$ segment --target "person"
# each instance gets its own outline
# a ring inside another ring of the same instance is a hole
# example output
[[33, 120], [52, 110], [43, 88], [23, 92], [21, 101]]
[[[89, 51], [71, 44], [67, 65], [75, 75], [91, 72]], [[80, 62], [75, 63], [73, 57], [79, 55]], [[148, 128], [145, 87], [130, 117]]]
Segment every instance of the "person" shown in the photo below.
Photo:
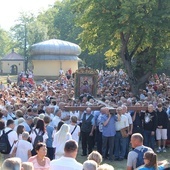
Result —
[[12, 151], [11, 156], [15, 157], [15, 156], [20, 158], [22, 162], [26, 162], [32, 155], [31, 156], [31, 151], [33, 148], [32, 144], [31, 143], [27, 141], [29, 137], [29, 133], [25, 131], [25, 132], [22, 133], [22, 139], [18, 140], [14, 146], [14, 147]]
[[116, 135], [115, 136], [115, 143], [114, 148], [115, 146], [114, 155], [115, 156], [114, 159], [116, 161], [122, 161], [124, 159], [126, 151], [126, 139], [128, 135], [127, 130], [128, 126], [129, 126], [128, 122], [128, 118], [124, 115], [121, 113], [123, 113], [122, 111], [122, 107], [118, 107], [116, 110], [117, 114], [120, 118], [120, 120], [115, 122]]
[[65, 170], [81, 170], [83, 169], [83, 165], [81, 163], [77, 162], [75, 158], [76, 158], [78, 150], [78, 145], [76, 141], [72, 140], [68, 140], [65, 144], [64, 149], [64, 156], [63, 156], [60, 158], [56, 160], [52, 160], [50, 164], [50, 170], [54, 170], [58, 169]]
[[33, 120], [32, 116], [28, 116], [28, 115], [24, 117], [25, 119], [26, 120], [19, 125], [23, 125], [26, 131], [30, 133], [31, 131], [31, 126], [33, 122]]
[[53, 137], [54, 128], [51, 126], [49, 124], [51, 120], [49, 116], [45, 116], [44, 118], [45, 126], [46, 124], [46, 129], [48, 137], [46, 141], [47, 149], [47, 156], [51, 159], [49, 160], [53, 160], [54, 156], [54, 148], [52, 147]]
[[41, 135], [42, 137], [42, 141], [39, 142], [44, 142], [45, 144], [48, 137], [47, 133], [46, 133], [44, 120], [40, 119], [38, 119], [35, 129], [33, 129], [30, 135], [31, 141], [34, 147], [34, 149], [32, 151], [32, 155], [35, 155], [36, 154], [35, 149], [35, 147], [37, 143], [36, 144], [37, 140], [36, 142], [36, 137]]
[[18, 125], [16, 132], [17, 132], [18, 138], [19, 140], [22, 139], [22, 134], [24, 131], [25, 130], [23, 125]]
[[32, 162], [22, 162], [22, 166], [23, 170], [34, 170], [34, 167]]
[[93, 139], [94, 124], [95, 124], [94, 120], [94, 116], [92, 114], [91, 108], [87, 107], [86, 110], [86, 111], [87, 112], [83, 113], [82, 118], [81, 133], [82, 139], [82, 148], [83, 152], [81, 156], [87, 156], [87, 145], [88, 147], [88, 153], [89, 155], [92, 151], [93, 146], [93, 142], [94, 138]]
[[117, 115], [113, 114], [112, 115], [107, 107], [105, 107], [104, 112], [104, 113], [101, 117], [101, 122], [103, 126], [102, 137], [102, 154], [105, 159], [107, 156], [107, 146], [109, 150], [109, 160], [113, 160], [113, 155], [114, 141], [114, 137], [116, 133], [115, 124], [116, 121], [118, 120]]
[[59, 131], [61, 127], [64, 123], [65, 122], [61, 120], [58, 124], [58, 125], [56, 129], [56, 131]]
[[97, 163], [95, 161], [91, 160], [88, 160], [84, 162], [83, 165], [83, 170], [97, 170]]
[[114, 170], [114, 167], [110, 165], [105, 163], [105, 164], [100, 165], [97, 169], [98, 170]]
[[138, 170], [163, 170], [164, 168], [164, 166], [162, 165], [158, 166], [157, 158], [157, 154], [151, 151], [148, 151], [144, 153], [144, 158], [143, 156], [144, 161], [144, 165], [138, 168]]
[[60, 129], [54, 136], [53, 140], [52, 147], [55, 148], [55, 159], [57, 159], [64, 155], [64, 150], [65, 142], [68, 140], [72, 139], [71, 134], [69, 132], [69, 126], [67, 124], [63, 124]]
[[[162, 152], [160, 151], [166, 152], [166, 144], [167, 136], [168, 120], [168, 116], [164, 109], [163, 110], [162, 104], [158, 104], [157, 107], [157, 120], [158, 122], [156, 130], [156, 137], [158, 144], [158, 149], [155, 151], [158, 153]], [[163, 146], [161, 150], [161, 140], [162, 142], [162, 146]]]
[[78, 144], [79, 142], [80, 131], [80, 127], [81, 126], [77, 125], [77, 117], [76, 116], [72, 116], [71, 119], [71, 124], [69, 124], [70, 128], [70, 132], [72, 136], [73, 141], [74, 139]]
[[17, 140], [18, 140], [18, 137], [16, 131], [13, 130], [15, 126], [14, 121], [14, 120], [11, 119], [7, 120], [7, 122], [6, 126], [7, 126], [4, 130], [5, 134], [6, 133], [10, 131], [12, 132], [8, 133], [8, 136], [7, 134], [9, 142], [11, 147], [11, 150], [9, 154], [3, 154], [4, 159], [9, 158], [11, 153], [12, 153], [12, 148]]
[[144, 138], [144, 145], [150, 147], [154, 150], [155, 146], [155, 134], [157, 126], [157, 116], [155, 110], [154, 112], [154, 107], [151, 103], [149, 106], [148, 104], [148, 111], [142, 115], [145, 117], [143, 117], [144, 121], [143, 122], [144, 134], [143, 132]]
[[87, 159], [90, 160], [94, 160], [98, 165], [99, 166], [101, 164], [102, 160], [102, 155], [97, 151], [93, 151], [88, 155]]
[[8, 158], [5, 160], [4, 161], [2, 164], [2, 168], [0, 169], [5, 170], [23, 170], [23, 168], [21, 166], [21, 159], [19, 158], [14, 157], [12, 158]]
[[[131, 133], [132, 135], [133, 127], [133, 123], [132, 118], [130, 113], [131, 112], [127, 110], [127, 106], [126, 105], [122, 105], [122, 109], [123, 115], [125, 115], [127, 117], [128, 121], [128, 125], [129, 125], [127, 130], [128, 134], [128, 136], [126, 138], [126, 148], [125, 157], [127, 160], [127, 156], [129, 151], [130, 137]], [[127, 101], [129, 101], [128, 99]]]
[[53, 128], [57, 129], [58, 124], [61, 120], [61, 111], [62, 113], [61, 109], [59, 109], [54, 112], [54, 117], [51, 122], [50, 124]]
[[95, 126], [95, 133], [96, 131], [95, 135], [95, 139], [97, 143], [97, 150], [101, 155], [102, 153], [102, 139], [103, 125], [101, 122], [101, 118], [105, 111], [105, 107], [104, 106], [100, 108], [100, 111], [94, 111]]
[[[137, 168], [138, 167], [137, 162], [137, 160], [139, 155], [136, 151], [135, 153], [135, 149], [142, 152], [146, 147], [146, 151], [144, 152], [149, 151], [153, 151], [152, 149], [143, 145], [143, 136], [139, 133], [134, 133], [131, 137], [131, 144], [133, 149], [134, 147], [134, 150], [133, 150], [128, 153], [127, 162], [127, 168], [125, 169], [130, 170]], [[143, 163], [139, 165], [140, 167]]]
[[41, 142], [40, 142], [35, 146], [35, 150], [37, 154], [36, 155], [29, 158], [28, 161], [28, 162], [32, 162], [34, 167], [34, 170], [50, 170], [50, 160], [47, 156], [46, 158], [47, 151], [46, 144]]
[[[143, 136], [143, 132], [142, 119], [142, 114], [140, 110], [138, 111], [136, 111], [132, 112], [131, 116], [132, 116], [133, 125], [133, 129], [132, 134], [137, 133], [141, 133]], [[141, 106], [140, 103], [137, 102], [135, 105], [137, 107]]]

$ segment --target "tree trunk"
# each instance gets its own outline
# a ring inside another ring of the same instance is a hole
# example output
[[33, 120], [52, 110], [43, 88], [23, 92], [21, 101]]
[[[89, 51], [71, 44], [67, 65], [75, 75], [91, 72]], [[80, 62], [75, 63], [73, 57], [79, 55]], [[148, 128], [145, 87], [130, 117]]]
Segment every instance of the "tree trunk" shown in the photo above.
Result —
[[128, 40], [129, 36], [127, 34], [125, 37], [123, 33], [121, 33], [120, 36], [121, 36], [122, 44], [120, 51], [121, 57], [124, 65], [127, 72], [132, 93], [137, 97], [139, 97], [139, 89], [140, 85], [141, 85], [146, 82], [151, 74], [151, 72], [149, 72], [145, 74], [138, 80], [137, 79], [135, 76], [134, 71], [132, 67], [131, 57], [129, 55], [127, 46], [128, 42]]

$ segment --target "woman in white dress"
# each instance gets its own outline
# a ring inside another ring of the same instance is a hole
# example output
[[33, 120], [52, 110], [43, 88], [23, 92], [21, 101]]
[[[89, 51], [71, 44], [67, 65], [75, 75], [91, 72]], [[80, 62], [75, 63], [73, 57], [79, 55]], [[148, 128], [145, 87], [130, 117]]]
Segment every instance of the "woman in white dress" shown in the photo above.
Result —
[[58, 132], [55, 133], [52, 146], [53, 146], [54, 149], [55, 147], [55, 159], [59, 159], [60, 157], [64, 155], [64, 150], [65, 142], [68, 140], [72, 139], [71, 135], [69, 131], [70, 129], [68, 125], [67, 124], [63, 124]]

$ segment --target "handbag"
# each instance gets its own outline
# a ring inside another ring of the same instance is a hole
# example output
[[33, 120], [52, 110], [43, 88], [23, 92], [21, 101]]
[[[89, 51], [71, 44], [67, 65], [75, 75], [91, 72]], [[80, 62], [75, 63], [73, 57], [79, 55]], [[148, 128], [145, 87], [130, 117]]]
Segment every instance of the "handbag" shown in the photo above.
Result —
[[125, 138], [129, 136], [127, 132], [127, 128], [124, 128], [120, 130], [122, 137]]

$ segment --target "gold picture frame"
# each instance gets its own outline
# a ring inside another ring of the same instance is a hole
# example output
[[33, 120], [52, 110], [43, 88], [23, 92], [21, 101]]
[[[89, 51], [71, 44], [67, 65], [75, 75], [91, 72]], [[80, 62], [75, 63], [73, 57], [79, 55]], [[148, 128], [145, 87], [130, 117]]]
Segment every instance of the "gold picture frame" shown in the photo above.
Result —
[[96, 70], [86, 67], [87, 68], [82, 68], [78, 69], [75, 73], [75, 78], [74, 76], [75, 80], [74, 79], [75, 83], [75, 98], [77, 98], [81, 96], [79, 95], [87, 94], [92, 95], [90, 96], [96, 97], [97, 90], [98, 78], [98, 72]]

